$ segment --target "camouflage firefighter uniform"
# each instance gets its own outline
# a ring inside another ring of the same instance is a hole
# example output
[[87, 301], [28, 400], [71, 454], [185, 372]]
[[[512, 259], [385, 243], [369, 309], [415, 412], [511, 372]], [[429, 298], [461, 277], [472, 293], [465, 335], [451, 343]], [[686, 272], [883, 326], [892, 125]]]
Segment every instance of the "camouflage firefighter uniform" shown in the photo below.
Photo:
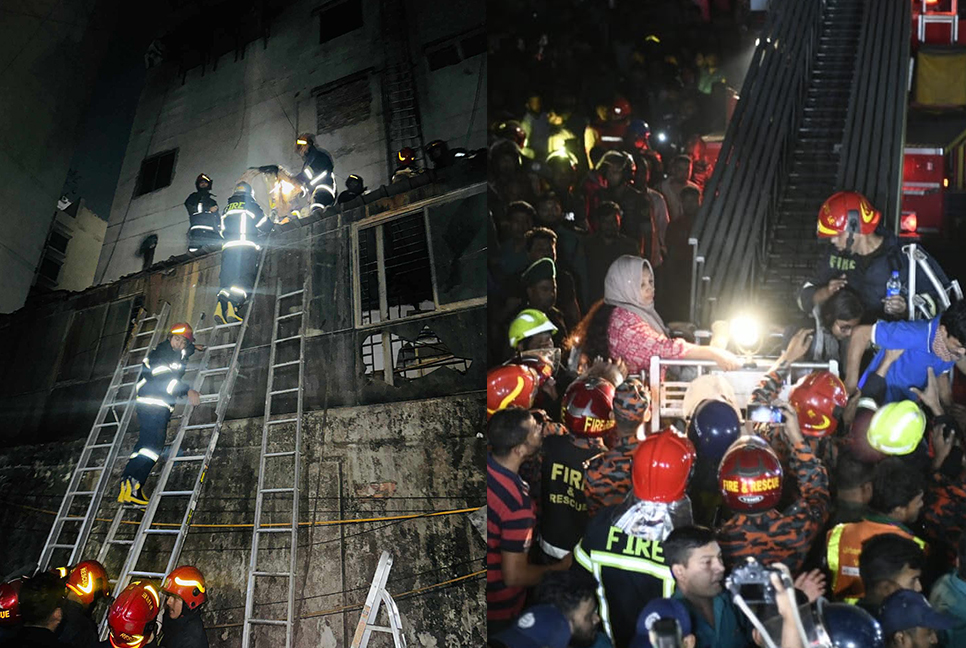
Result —
[[589, 461], [585, 474], [584, 488], [588, 509], [588, 514], [592, 519], [601, 508], [621, 504], [632, 487], [631, 474], [632, 456], [639, 443], [636, 436], [622, 437], [616, 445], [605, 453]]
[[767, 564], [782, 562], [794, 573], [800, 570], [813, 543], [827, 520], [830, 504], [829, 484], [827, 471], [807, 445], [802, 444], [791, 448], [790, 465], [797, 479], [799, 495], [792, 504], [783, 510], [771, 509], [759, 514], [737, 514], [722, 524], [718, 532], [718, 541], [727, 565], [734, 565], [747, 556], [755, 557], [760, 563]]
[[940, 471], [933, 471], [924, 493], [924, 503], [922, 518], [926, 539], [941, 556], [937, 556], [937, 560], [946, 560], [946, 564], [952, 564], [956, 557], [956, 549], [963, 534], [966, 523], [966, 475], [962, 471], [956, 479]]

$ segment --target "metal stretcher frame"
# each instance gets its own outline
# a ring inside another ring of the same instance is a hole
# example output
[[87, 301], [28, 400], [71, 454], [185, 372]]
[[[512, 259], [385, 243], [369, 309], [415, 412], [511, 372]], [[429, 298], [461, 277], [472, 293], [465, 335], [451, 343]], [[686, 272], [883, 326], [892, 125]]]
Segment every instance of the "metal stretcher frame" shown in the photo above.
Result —
[[[683, 405], [684, 396], [692, 380], [661, 380], [662, 370], [671, 367], [695, 368], [698, 376], [712, 373], [721, 375], [731, 383], [735, 389], [739, 407], [744, 407], [763, 376], [775, 362], [776, 358], [755, 357], [749, 358], [745, 366], [740, 370], [727, 372], [719, 369], [713, 360], [664, 359], [658, 356], [652, 356], [649, 371], [641, 373], [641, 381], [650, 386], [651, 398], [651, 419], [650, 428], [653, 433], [661, 428], [661, 418], [675, 417], [684, 418]], [[838, 362], [833, 359], [825, 363], [804, 362], [792, 364], [784, 382], [784, 386], [791, 386], [796, 379], [807, 373], [818, 370], [827, 370], [838, 375]]]

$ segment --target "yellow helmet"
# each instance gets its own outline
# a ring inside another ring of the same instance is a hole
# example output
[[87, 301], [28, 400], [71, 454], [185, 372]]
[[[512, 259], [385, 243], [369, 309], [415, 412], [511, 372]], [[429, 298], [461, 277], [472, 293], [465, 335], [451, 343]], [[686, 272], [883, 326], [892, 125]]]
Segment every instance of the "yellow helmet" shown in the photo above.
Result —
[[926, 419], [924, 413], [915, 402], [907, 400], [887, 404], [877, 410], [869, 424], [867, 432], [867, 439], [870, 446], [880, 452], [890, 455], [905, 455], [913, 452], [922, 439], [926, 425]]
[[552, 334], [556, 333], [558, 329], [549, 319], [544, 313], [536, 309], [525, 309], [519, 313], [510, 325], [508, 333], [509, 342], [512, 349], [516, 350], [518, 344], [527, 338], [548, 331]]

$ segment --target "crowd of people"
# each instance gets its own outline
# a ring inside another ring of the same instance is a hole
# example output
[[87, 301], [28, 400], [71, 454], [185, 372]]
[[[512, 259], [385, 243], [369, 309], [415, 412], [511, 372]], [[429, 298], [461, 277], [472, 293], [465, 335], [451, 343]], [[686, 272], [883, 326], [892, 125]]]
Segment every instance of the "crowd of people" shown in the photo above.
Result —
[[[678, 31], [677, 58], [668, 59], [659, 38], [628, 41], [625, 33], [646, 34], [635, 21], [642, 9], [619, 3], [566, 5], [553, 17], [530, 4], [496, 22], [516, 22], [520, 36], [495, 41], [495, 64], [501, 72], [489, 150], [490, 218], [487, 407], [487, 628], [490, 646], [737, 648], [747, 646], [966, 646], [966, 406], [954, 388], [953, 373], [966, 371], [966, 306], [955, 283], [922, 247], [906, 250], [877, 209], [858, 191], [831, 194], [816, 216], [816, 235], [829, 243], [808, 281], [787, 291], [801, 309], [799, 321], [787, 322], [779, 356], [761, 376], [748, 402], [739, 401], [728, 372], [749, 370], [729, 336], [698, 337], [689, 316], [691, 249], [688, 240], [715, 163], [701, 139], [718, 107], [700, 88], [724, 88], [712, 54], [696, 56]], [[685, 380], [694, 376], [673, 367], [651, 377], [652, 359], [713, 362], [716, 371], [690, 381], [681, 415], [662, 415], [663, 391], [649, 388], [651, 378]], [[676, 151], [650, 131], [666, 109], [679, 118]], [[827, 369], [805, 373], [796, 364], [823, 363]], [[625, 10], [626, 24], [606, 13]]]

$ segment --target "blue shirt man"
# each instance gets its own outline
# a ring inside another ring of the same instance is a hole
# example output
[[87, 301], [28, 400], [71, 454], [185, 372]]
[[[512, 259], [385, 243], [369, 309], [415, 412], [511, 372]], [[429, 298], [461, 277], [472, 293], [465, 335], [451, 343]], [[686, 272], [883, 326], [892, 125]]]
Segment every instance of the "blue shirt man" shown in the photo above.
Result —
[[[872, 325], [871, 342], [880, 348], [859, 382], [859, 388], [863, 387], [869, 375], [877, 369], [884, 358], [886, 349], [903, 349], [904, 351], [888, 369], [885, 379], [887, 385], [885, 402], [893, 402], [905, 400], [917, 400], [910, 387], [925, 388], [928, 376], [927, 369], [931, 366], [937, 377], [949, 371], [955, 365], [955, 361], [945, 350], [945, 340], [941, 339], [937, 341], [937, 335], [940, 331], [940, 317], [931, 320], [886, 322], [881, 320]], [[944, 355], [937, 354], [937, 350]]]

